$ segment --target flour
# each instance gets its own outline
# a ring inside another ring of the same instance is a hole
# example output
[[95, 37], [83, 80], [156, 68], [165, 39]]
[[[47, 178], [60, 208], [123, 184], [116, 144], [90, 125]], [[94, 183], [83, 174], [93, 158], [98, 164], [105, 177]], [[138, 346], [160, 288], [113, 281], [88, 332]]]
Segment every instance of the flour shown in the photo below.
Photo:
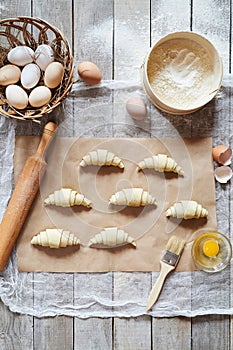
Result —
[[213, 83], [214, 67], [207, 52], [197, 43], [184, 39], [173, 39], [164, 43], [163, 43], [151, 52], [148, 62], [148, 77], [152, 90], [163, 103], [177, 109], [181, 109], [194, 108], [197, 103], [207, 97], [211, 91], [211, 86]]

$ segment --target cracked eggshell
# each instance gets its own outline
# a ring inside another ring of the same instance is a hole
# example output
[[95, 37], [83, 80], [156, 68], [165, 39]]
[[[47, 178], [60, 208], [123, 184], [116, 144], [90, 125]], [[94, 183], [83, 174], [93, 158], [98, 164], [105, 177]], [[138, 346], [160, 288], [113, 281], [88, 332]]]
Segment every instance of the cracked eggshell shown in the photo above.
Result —
[[21, 75], [21, 82], [22, 86], [26, 89], [31, 89], [36, 86], [40, 79], [41, 73], [40, 69], [36, 64], [32, 63], [27, 65], [23, 68]]
[[132, 96], [132, 97], [129, 98], [126, 103], [126, 109], [129, 115], [133, 118], [137, 120], [141, 120], [145, 118], [147, 114], [147, 109], [145, 103], [141, 98]]
[[41, 107], [46, 104], [50, 101], [52, 95], [50, 90], [48, 87], [44, 86], [37, 86], [39, 87], [35, 87], [31, 92], [29, 96], [29, 102], [32, 107], [36, 107], [37, 108]]
[[44, 44], [38, 46], [35, 52], [35, 63], [39, 66], [42, 71], [45, 71], [47, 67], [50, 63], [54, 61], [54, 53], [52, 47], [48, 45]]
[[7, 58], [9, 62], [18, 66], [24, 66], [28, 64], [33, 62], [34, 56], [34, 52], [30, 47], [26, 46], [16, 46], [16, 47], [10, 50], [7, 56]]
[[61, 82], [63, 78], [64, 73], [64, 69], [63, 65], [59, 62], [51, 62], [47, 67], [45, 71], [44, 78], [44, 82], [46, 86], [52, 89], [57, 87]]
[[0, 72], [0, 85], [5, 86], [12, 84], [14, 84], [18, 82], [20, 78], [21, 74], [21, 72], [20, 68], [14, 65], [10, 64], [1, 67]]
[[28, 96], [26, 92], [20, 86], [16, 85], [10, 85], [6, 87], [5, 93], [6, 97], [9, 104], [10, 105], [20, 110], [26, 108], [28, 104]]
[[213, 159], [217, 162], [222, 165], [227, 165], [231, 164], [232, 150], [230, 147], [223, 145], [218, 145], [214, 147], [212, 151]]
[[232, 175], [232, 169], [228, 166], [224, 165], [224, 166], [217, 167], [215, 170], [215, 177], [218, 182], [222, 183], [226, 183], [231, 179]]

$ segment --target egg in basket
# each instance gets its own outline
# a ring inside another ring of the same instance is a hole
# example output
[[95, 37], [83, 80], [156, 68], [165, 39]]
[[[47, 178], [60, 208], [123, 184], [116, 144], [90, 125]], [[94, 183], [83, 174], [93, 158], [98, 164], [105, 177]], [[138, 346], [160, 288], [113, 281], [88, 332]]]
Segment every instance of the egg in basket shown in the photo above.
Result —
[[67, 41], [59, 30], [42, 19], [30, 17], [19, 17], [15, 18], [0, 20], [0, 114], [9, 117], [24, 120], [35, 120], [51, 112], [58, 106], [68, 93], [72, 86], [73, 80], [73, 59], [69, 45]]

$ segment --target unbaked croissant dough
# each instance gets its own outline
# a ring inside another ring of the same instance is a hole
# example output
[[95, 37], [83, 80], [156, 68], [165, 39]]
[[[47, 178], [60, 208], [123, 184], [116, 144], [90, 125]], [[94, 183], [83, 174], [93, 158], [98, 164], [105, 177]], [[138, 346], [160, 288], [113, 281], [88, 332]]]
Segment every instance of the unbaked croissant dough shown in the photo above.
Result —
[[119, 205], [124, 205], [136, 207], [143, 206], [151, 204], [153, 205], [157, 205], [156, 201], [155, 203], [155, 198], [146, 191], [145, 191], [141, 188], [127, 188], [115, 193], [111, 197], [109, 201], [110, 204]]
[[34, 236], [31, 240], [31, 244], [36, 245], [45, 246], [43, 247], [57, 248], [71, 246], [76, 246], [80, 244], [80, 242], [78, 238], [73, 235], [74, 234], [66, 230], [53, 228], [51, 229], [47, 229], [44, 231], [42, 231]]
[[44, 201], [44, 205], [53, 205], [65, 207], [69, 207], [77, 205], [81, 205], [89, 208], [92, 206], [92, 202], [81, 194], [69, 188], [62, 188], [59, 190], [55, 191], [47, 197]]
[[177, 202], [166, 211], [166, 216], [171, 216], [177, 218], [189, 219], [196, 218], [196, 219], [209, 216], [208, 215], [208, 211], [200, 204], [195, 201], [189, 200], [182, 200], [178, 202]]
[[124, 165], [121, 159], [113, 153], [108, 151], [109, 150], [102, 149], [99, 149], [92, 151], [85, 155], [81, 161], [80, 164], [81, 167], [85, 167], [89, 165], [108, 166], [115, 166], [120, 168], [124, 168]]
[[180, 175], [184, 175], [184, 173], [180, 166], [178, 165], [174, 159], [169, 157], [165, 154], [159, 154], [144, 159], [140, 162], [139, 163], [137, 167], [137, 171], [139, 171], [146, 168], [153, 169], [159, 172], [172, 172], [176, 173]]
[[130, 244], [136, 247], [136, 244], [133, 238], [128, 235], [125, 231], [116, 227], [110, 227], [103, 229], [100, 233], [96, 234], [93, 238], [91, 238], [88, 245], [89, 247], [102, 248], [113, 248], [125, 245]]

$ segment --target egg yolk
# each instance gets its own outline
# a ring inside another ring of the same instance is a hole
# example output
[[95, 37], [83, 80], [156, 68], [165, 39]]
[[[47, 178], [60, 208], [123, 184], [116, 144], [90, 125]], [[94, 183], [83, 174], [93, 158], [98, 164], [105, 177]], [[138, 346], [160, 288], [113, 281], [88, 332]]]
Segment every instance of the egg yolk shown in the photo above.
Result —
[[213, 240], [210, 239], [210, 240], [205, 241], [203, 245], [203, 253], [208, 257], [213, 257], [217, 255], [219, 251], [219, 245], [217, 241]]

